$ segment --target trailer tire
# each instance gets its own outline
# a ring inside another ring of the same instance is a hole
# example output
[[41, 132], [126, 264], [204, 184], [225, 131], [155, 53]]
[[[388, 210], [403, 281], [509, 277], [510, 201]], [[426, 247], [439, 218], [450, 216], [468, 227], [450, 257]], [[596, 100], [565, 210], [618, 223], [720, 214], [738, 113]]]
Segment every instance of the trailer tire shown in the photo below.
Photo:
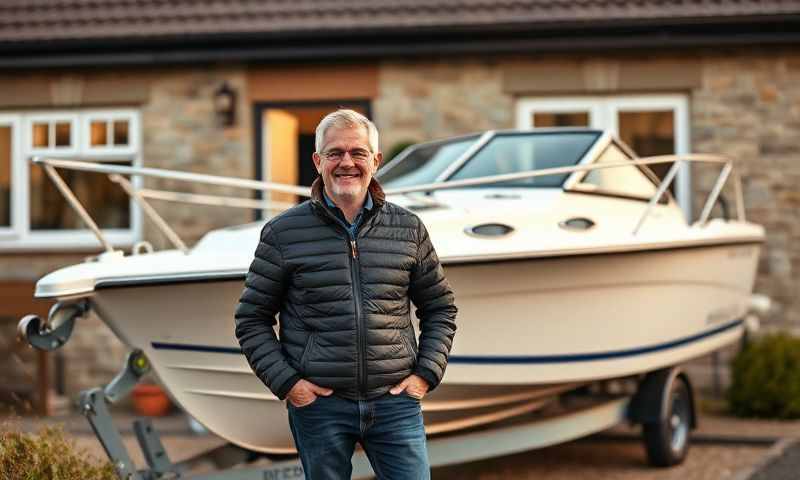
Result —
[[692, 427], [692, 398], [689, 387], [683, 377], [678, 375], [670, 382], [667, 388], [669, 389], [664, 401], [660, 407], [661, 411], [657, 421], [643, 423], [643, 436], [649, 463], [654, 466], [661, 467], [668, 467], [682, 463], [688, 453], [690, 442], [689, 433]]

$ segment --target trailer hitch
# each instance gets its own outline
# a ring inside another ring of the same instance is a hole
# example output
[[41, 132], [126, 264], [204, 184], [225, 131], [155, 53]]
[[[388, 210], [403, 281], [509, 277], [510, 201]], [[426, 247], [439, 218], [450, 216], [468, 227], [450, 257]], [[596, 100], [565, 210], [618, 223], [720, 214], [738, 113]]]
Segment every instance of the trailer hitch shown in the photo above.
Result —
[[18, 333], [19, 337], [35, 348], [45, 351], [53, 351], [63, 346], [69, 339], [74, 328], [75, 320], [88, 312], [90, 307], [88, 299], [82, 299], [74, 302], [58, 302], [49, 310], [47, 322], [43, 321], [39, 316], [31, 314], [22, 318], [18, 325]]

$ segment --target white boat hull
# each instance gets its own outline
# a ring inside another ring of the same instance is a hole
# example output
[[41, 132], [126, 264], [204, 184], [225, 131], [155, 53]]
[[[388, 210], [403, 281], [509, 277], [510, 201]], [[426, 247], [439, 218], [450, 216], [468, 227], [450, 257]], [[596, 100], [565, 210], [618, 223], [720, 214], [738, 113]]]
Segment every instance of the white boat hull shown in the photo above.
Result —
[[[519, 259], [482, 264], [468, 263], [444, 265], [459, 305], [458, 331], [445, 381], [422, 403], [429, 434], [466, 428], [535, 410], [547, 399], [584, 383], [638, 374], [683, 362], [729, 344], [741, 336], [758, 258], [758, 245], [749, 244], [607, 254]], [[98, 288], [91, 297], [95, 310], [126, 344], [143, 350], [176, 401], [210, 430], [244, 448], [267, 453], [286, 453], [294, 450], [286, 420], [285, 405], [267, 391], [251, 371], [240, 351], [233, 333], [232, 313], [243, 287], [241, 280], [210, 281], [147, 285], [119, 284], [111, 288]]]

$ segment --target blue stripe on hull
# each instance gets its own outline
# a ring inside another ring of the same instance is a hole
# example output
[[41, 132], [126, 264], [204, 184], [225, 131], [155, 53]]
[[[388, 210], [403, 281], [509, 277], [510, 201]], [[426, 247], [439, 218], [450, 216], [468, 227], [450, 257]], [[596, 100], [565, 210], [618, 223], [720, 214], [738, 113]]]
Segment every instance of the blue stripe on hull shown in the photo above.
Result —
[[581, 362], [611, 359], [641, 355], [680, 347], [735, 328], [742, 324], [743, 320], [737, 320], [703, 333], [666, 343], [645, 347], [631, 349], [582, 354], [549, 355], [537, 356], [450, 356], [449, 364], [536, 364]]
[[[706, 332], [669, 342], [646, 347], [593, 353], [577, 354], [530, 356], [493, 356], [489, 355], [481, 356], [451, 355], [449, 360], [450, 364], [543, 364], [581, 362], [612, 359], [647, 354], [679, 347], [731, 330], [742, 325], [743, 320], [736, 320]], [[152, 348], [159, 350], [171, 350], [231, 354], [243, 354], [240, 348], [156, 342], [151, 342]]]
[[169, 350], [190, 351], [210, 353], [242, 354], [241, 348], [212, 346], [204, 345], [180, 344], [172, 343], [152, 342], [151, 344], [154, 349], [161, 350]]

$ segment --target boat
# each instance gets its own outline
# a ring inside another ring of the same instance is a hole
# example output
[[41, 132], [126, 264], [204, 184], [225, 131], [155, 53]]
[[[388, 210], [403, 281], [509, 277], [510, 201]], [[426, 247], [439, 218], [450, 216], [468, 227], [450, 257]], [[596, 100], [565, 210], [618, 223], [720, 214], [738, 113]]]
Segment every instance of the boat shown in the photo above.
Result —
[[[740, 181], [729, 158], [703, 154], [641, 158], [608, 132], [589, 129], [536, 129], [525, 131], [491, 131], [411, 146], [381, 168], [377, 176], [386, 190], [387, 199], [417, 213], [425, 223], [456, 296], [458, 329], [444, 381], [422, 401], [427, 434], [436, 435], [471, 429], [539, 411], [567, 392], [613, 379], [638, 378], [709, 353], [737, 341], [744, 335], [764, 229], [745, 220]], [[294, 453], [284, 403], [271, 394], [251, 371], [234, 337], [233, 314], [265, 220], [211, 231], [189, 249], [148, 204], [149, 198], [251, 208], [282, 208], [268, 200], [216, 199], [201, 195], [133, 189], [124, 176], [150, 176], [308, 196], [307, 188], [249, 180], [49, 158], [35, 158], [57, 182], [56, 167], [107, 173], [131, 195], [176, 244], [174, 249], [124, 255], [105, 242], [106, 251], [90, 261], [53, 271], [37, 282], [35, 296], [59, 301], [47, 322], [32, 317], [20, 323], [20, 331], [35, 345], [56, 348], [65, 342], [79, 317], [91, 310], [131, 349], [142, 352], [176, 403], [213, 433], [247, 450], [270, 454]], [[721, 169], [697, 220], [690, 223], [669, 189], [679, 169], [700, 163]], [[726, 186], [733, 190], [736, 211], [712, 216]], [[70, 202], [103, 242], [102, 233], [74, 198]], [[652, 165], [670, 166], [663, 178], [653, 174]]]

